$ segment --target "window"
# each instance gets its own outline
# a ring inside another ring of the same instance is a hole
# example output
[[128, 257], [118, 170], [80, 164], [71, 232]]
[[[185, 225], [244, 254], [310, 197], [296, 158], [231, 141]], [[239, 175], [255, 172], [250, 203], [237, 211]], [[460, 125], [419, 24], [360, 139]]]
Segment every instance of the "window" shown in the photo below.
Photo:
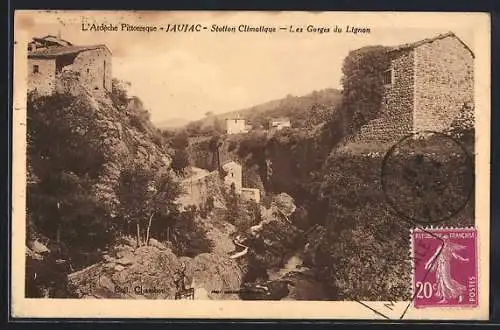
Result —
[[90, 71], [89, 67], [88, 69], [87, 67], [86, 72], [89, 73]]
[[39, 65], [33, 65], [33, 73], [39, 73]]
[[391, 85], [392, 83], [392, 70], [388, 70], [383, 73], [383, 84], [386, 85]]

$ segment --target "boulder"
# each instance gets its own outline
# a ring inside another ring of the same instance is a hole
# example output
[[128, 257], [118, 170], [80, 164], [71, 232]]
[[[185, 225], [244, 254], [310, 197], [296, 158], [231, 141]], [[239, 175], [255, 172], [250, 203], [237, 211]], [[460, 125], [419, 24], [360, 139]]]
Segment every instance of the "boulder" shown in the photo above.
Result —
[[114, 268], [114, 270], [119, 272], [124, 270], [125, 268], [124, 266], [120, 265], [116, 265]]
[[107, 254], [106, 254], [104, 255], [103, 256], [103, 260], [108, 263], [114, 262], [115, 260], [116, 259], [112, 257]]
[[120, 265], [130, 265], [134, 263], [134, 259], [133, 255], [128, 255], [126, 256], [115, 260], [116, 263]]
[[153, 238], [150, 238], [149, 242], [149, 246], [155, 247], [161, 250], [165, 250], [167, 249], [166, 245]]
[[120, 250], [116, 252], [117, 259], [118, 258], [122, 259], [126, 258], [130, 258], [129, 259], [133, 258], [133, 252], [131, 250], [123, 249], [125, 250]]

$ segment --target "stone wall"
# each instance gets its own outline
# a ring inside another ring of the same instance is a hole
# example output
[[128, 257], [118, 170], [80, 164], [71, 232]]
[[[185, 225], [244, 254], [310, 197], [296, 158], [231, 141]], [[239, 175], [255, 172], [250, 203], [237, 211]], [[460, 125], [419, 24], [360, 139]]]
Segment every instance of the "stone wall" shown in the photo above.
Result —
[[96, 49], [94, 50], [90, 50], [79, 53], [74, 60], [73, 64], [71, 66], [71, 70], [80, 72], [81, 82], [90, 90], [104, 90], [111, 91], [112, 87], [112, 64], [111, 53], [106, 49]]
[[419, 46], [416, 50], [415, 117], [414, 130], [426, 130], [441, 131], [447, 129], [458, 114], [464, 103], [473, 104], [473, 55], [459, 40], [452, 36]]
[[392, 53], [391, 65], [392, 75], [392, 84], [385, 86], [385, 90], [382, 101], [382, 105], [381, 116], [384, 120], [384, 131], [380, 132], [390, 138], [397, 138], [410, 132], [412, 127], [413, 96], [414, 74], [414, 53], [411, 49]]
[[242, 188], [241, 193], [241, 198], [244, 200], [250, 201], [251, 200], [255, 201], [256, 203], [260, 203], [260, 191], [259, 189], [251, 188]]
[[[58, 77], [68, 72], [77, 73], [78, 79], [80, 84], [90, 91], [97, 91], [102, 92], [106, 91], [111, 92], [112, 88], [112, 61], [111, 54], [106, 48], [83, 51], [75, 55], [67, 55], [49, 59], [41, 58], [28, 58], [28, 91], [36, 90], [40, 95], [49, 95], [56, 91]], [[58, 91], [64, 90], [67, 86], [59, 86]], [[38, 72], [34, 72], [34, 65], [38, 66]]]
[[410, 49], [391, 53], [391, 59], [392, 83], [384, 86], [384, 91], [382, 99], [380, 117], [372, 120], [360, 128], [360, 131], [354, 136], [345, 140], [347, 144], [360, 142], [375, 143], [383, 143], [395, 141], [412, 132], [413, 120], [414, 71], [414, 52]]
[[[56, 68], [55, 59], [47, 59], [30, 58], [28, 61], [28, 91], [35, 91], [42, 95], [49, 95], [53, 93], [55, 88]], [[38, 72], [34, 72], [35, 66], [38, 66]]]
[[178, 202], [185, 207], [190, 205], [194, 205], [198, 207], [205, 204], [209, 196], [212, 196], [215, 200], [221, 194], [220, 190], [222, 185], [221, 184], [221, 180], [218, 172], [216, 170], [205, 175], [186, 179], [181, 182], [181, 187], [184, 193], [179, 199]]

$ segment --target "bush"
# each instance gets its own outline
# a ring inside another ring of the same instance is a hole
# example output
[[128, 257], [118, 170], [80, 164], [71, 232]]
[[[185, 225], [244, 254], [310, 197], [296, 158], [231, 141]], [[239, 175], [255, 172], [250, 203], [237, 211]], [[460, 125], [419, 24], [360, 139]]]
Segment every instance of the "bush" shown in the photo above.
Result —
[[[315, 269], [323, 269], [324, 279], [337, 284], [342, 299], [375, 300], [405, 300], [410, 298], [410, 274], [409, 245], [410, 223], [395, 214], [386, 201], [386, 197], [382, 191], [381, 176], [382, 157], [376, 157], [345, 155], [336, 155], [331, 157], [325, 165], [325, 176], [317, 190], [317, 201], [310, 210], [315, 210], [315, 222], [324, 224], [327, 230], [325, 236], [310, 243], [319, 242], [315, 255]], [[465, 226], [474, 224], [474, 203], [470, 202], [465, 209], [454, 217], [440, 224], [444, 226]], [[452, 192], [458, 194], [464, 191]], [[449, 161], [453, 158], [450, 154]]]
[[384, 89], [383, 84], [383, 73], [390, 68], [390, 59], [387, 53], [388, 47], [376, 46], [368, 46], [350, 52], [344, 60], [342, 68], [343, 76], [341, 82], [343, 87], [342, 96], [342, 101], [340, 109], [343, 117], [344, 127], [347, 134], [351, 134], [359, 129], [364, 124], [377, 117], [381, 108], [381, 103]]

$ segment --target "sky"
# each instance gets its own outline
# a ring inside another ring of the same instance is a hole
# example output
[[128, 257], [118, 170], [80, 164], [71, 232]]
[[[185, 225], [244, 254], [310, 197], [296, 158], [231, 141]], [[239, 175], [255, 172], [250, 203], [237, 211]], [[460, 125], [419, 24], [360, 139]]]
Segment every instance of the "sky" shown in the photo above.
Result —
[[[472, 25], [459, 16], [403, 16], [391, 14], [384, 15], [372, 13], [299, 13], [175, 12], [27, 12], [16, 15], [16, 34], [27, 38], [49, 34], [58, 35], [76, 45], [106, 44], [113, 54], [113, 76], [131, 83], [130, 94], [139, 97], [151, 113], [151, 119], [155, 124], [178, 118], [193, 120], [201, 118], [208, 112], [219, 113], [241, 109], [283, 97], [289, 94], [299, 96], [327, 88], [340, 88], [341, 70], [343, 60], [350, 51], [368, 45], [381, 45], [390, 46], [416, 41], [453, 30], [474, 51], [474, 37]], [[203, 32], [197, 33], [96, 32], [82, 31], [81, 25], [94, 23], [163, 26], [170, 24], [201, 24], [209, 27], [213, 24], [236, 26], [246, 24], [254, 26], [294, 27], [342, 27], [345, 32], [346, 25], [370, 28], [370, 34], [334, 33], [300, 33], [280, 32], [272, 34], [258, 33]]]

